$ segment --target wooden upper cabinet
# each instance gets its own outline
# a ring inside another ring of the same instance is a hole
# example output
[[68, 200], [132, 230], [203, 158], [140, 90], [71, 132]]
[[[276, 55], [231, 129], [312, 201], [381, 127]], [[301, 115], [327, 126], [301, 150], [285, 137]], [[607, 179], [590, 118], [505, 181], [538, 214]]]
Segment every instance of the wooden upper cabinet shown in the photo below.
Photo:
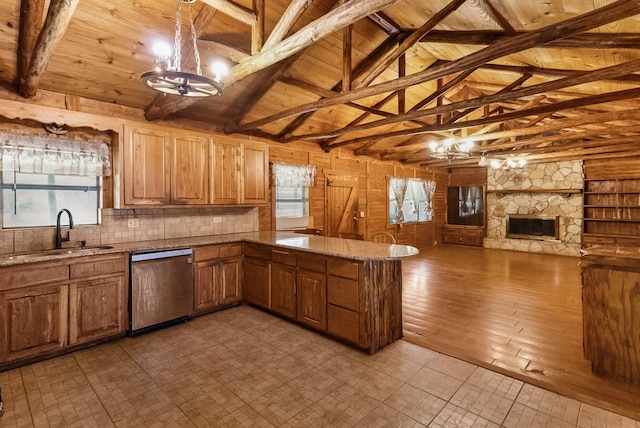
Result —
[[123, 163], [124, 199], [125, 205], [166, 205], [170, 203], [170, 160], [171, 152], [170, 148], [171, 142], [169, 132], [157, 129], [126, 126], [125, 130]]
[[249, 142], [243, 143], [243, 176], [244, 182], [242, 203], [247, 204], [262, 204], [267, 203], [268, 187], [268, 147], [264, 144]]
[[241, 144], [235, 140], [227, 137], [214, 137], [213, 141], [210, 145], [209, 156], [210, 173], [211, 181], [209, 192], [209, 199], [211, 204], [237, 204], [240, 198], [241, 148]]
[[171, 177], [171, 204], [176, 205], [201, 204], [207, 204], [208, 200], [209, 166], [208, 160], [209, 144], [209, 139], [205, 137], [183, 134], [173, 134], [172, 149], [171, 156], [172, 160]]

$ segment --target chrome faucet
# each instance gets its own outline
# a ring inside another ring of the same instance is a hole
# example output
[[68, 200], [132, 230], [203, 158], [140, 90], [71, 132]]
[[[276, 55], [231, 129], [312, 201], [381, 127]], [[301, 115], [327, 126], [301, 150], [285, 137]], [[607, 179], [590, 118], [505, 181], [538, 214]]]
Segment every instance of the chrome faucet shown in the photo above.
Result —
[[73, 218], [71, 212], [67, 209], [62, 209], [57, 213], [56, 230], [56, 238], [55, 249], [62, 249], [62, 242], [68, 242], [70, 239], [70, 234], [68, 230], [66, 237], [62, 237], [60, 222], [61, 216], [63, 212], [67, 213], [69, 220], [69, 230], [74, 228]]

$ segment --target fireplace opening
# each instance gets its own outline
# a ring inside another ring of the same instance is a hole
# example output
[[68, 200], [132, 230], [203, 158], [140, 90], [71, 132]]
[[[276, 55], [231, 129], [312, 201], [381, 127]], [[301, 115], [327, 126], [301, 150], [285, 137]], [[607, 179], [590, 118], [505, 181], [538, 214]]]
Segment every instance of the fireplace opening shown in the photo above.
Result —
[[558, 230], [559, 216], [543, 216], [521, 215], [507, 215], [507, 238], [542, 240], [559, 240], [559, 235]]

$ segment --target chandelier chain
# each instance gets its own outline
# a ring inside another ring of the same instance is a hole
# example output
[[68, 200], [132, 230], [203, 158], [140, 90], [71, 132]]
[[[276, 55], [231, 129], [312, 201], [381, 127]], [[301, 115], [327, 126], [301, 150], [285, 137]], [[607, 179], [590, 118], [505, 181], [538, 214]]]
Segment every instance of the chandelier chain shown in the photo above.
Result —
[[181, 71], [181, 45], [182, 41], [181, 30], [181, 0], [176, 0], [176, 12], [175, 27], [174, 50], [174, 67], [176, 71]]
[[199, 52], [196, 41], [197, 37], [193, 19], [192, 14], [192, 8], [191, 3], [188, 3], [189, 20], [191, 25], [191, 34], [193, 42], [194, 51], [194, 55], [196, 63], [196, 71], [198, 75], [202, 75], [201, 65]]

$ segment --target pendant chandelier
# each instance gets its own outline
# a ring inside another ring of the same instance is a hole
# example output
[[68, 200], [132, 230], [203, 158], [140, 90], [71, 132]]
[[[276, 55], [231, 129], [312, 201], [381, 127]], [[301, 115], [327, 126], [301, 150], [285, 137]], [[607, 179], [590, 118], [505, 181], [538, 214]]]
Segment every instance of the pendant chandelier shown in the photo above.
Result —
[[[155, 52], [155, 70], [148, 71], [141, 74], [141, 81], [152, 89], [168, 94], [190, 97], [204, 97], [222, 94], [222, 84], [218, 81], [219, 77], [215, 75], [211, 78], [202, 75], [199, 52], [197, 47], [195, 30], [192, 15], [192, 9], [191, 5], [196, 0], [176, 0], [176, 7], [175, 30], [173, 59], [167, 50]], [[182, 42], [181, 31], [181, 3], [187, 3], [190, 23], [190, 34], [193, 41], [194, 54], [196, 65], [196, 73], [181, 71], [181, 46]]]
[[449, 160], [460, 159], [465, 159], [469, 158], [471, 154], [470, 152], [473, 146], [473, 142], [457, 143], [453, 138], [449, 138], [440, 143], [433, 141], [429, 144], [430, 152], [431, 150], [430, 156], [437, 159]]

